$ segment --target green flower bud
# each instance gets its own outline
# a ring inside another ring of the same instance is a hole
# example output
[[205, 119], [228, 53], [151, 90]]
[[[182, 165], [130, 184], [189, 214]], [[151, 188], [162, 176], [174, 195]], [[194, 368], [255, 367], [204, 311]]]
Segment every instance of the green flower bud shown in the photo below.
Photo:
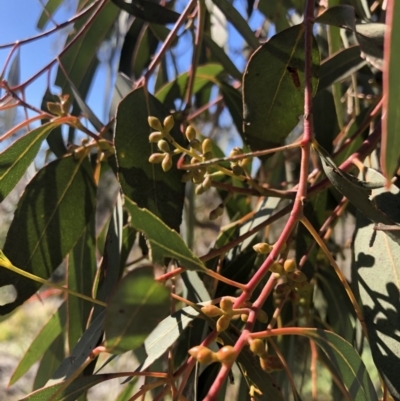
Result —
[[271, 272], [276, 273], [282, 274], [284, 273], [284, 269], [282, 265], [283, 264], [281, 264], [277, 262], [273, 262], [269, 269]]
[[257, 253], [262, 254], [268, 254], [272, 251], [273, 247], [267, 243], [259, 243], [255, 245], [254, 244], [253, 248]]
[[236, 359], [237, 358], [237, 354], [233, 347], [229, 345], [221, 348], [216, 354], [216, 356], [219, 362], [223, 364], [229, 364], [233, 363]]
[[195, 150], [201, 151], [202, 147], [201, 143], [198, 139], [194, 139], [189, 142], [190, 147], [194, 149]]
[[204, 364], [208, 364], [213, 362], [218, 361], [216, 354], [212, 351], [206, 347], [204, 346], [199, 345], [199, 346], [194, 347], [189, 350], [188, 353], [193, 357], [200, 363]]
[[164, 172], [166, 172], [171, 169], [172, 165], [172, 156], [169, 154], [165, 154], [164, 160], [162, 162], [162, 168]]
[[244, 173], [243, 168], [238, 165], [234, 165], [233, 167], [232, 165], [232, 171], [234, 175], [239, 176], [243, 174]]
[[161, 123], [157, 117], [153, 116], [149, 116], [148, 118], [148, 122], [149, 126], [155, 130], [160, 131], [164, 130], [161, 124]]
[[209, 317], [215, 317], [223, 315], [223, 311], [219, 308], [214, 305], [212, 305], [208, 304], [210, 305], [206, 305], [201, 308], [202, 313]]
[[195, 129], [191, 126], [190, 125], [186, 128], [185, 135], [186, 137], [189, 142], [190, 142], [196, 139], [196, 133]]
[[298, 270], [294, 270], [294, 271], [288, 274], [287, 275], [288, 278], [296, 283], [305, 282], [307, 281], [307, 277], [302, 271]]
[[205, 138], [202, 144], [202, 153], [205, 154], [212, 151], [212, 142], [209, 138]]
[[294, 259], [286, 259], [284, 263], [284, 269], [286, 273], [290, 273], [294, 271], [297, 267], [296, 263]]
[[214, 220], [221, 216], [222, 216], [223, 212], [224, 212], [224, 208], [222, 204], [215, 209], [210, 212], [209, 217], [210, 220]]
[[231, 318], [229, 315], [223, 315], [217, 320], [216, 327], [217, 332], [222, 332], [226, 330], [229, 326]]
[[164, 128], [165, 131], [170, 132], [174, 125], [174, 119], [172, 115], [170, 115], [166, 117], [163, 122]]
[[165, 157], [165, 154], [155, 153], [153, 153], [149, 158], [149, 160], [148, 161], [153, 164], [155, 164], [162, 163]]
[[161, 132], [157, 131], [152, 133], [149, 135], [149, 142], [154, 143], [156, 143], [161, 140], [164, 136]]
[[158, 148], [162, 151], [166, 153], [169, 153], [170, 151], [170, 147], [167, 141], [163, 139], [162, 139], [157, 142], [157, 144]]
[[248, 341], [250, 349], [255, 355], [260, 356], [264, 354], [266, 349], [265, 346], [264, 341], [260, 339], [251, 339], [251, 337]]

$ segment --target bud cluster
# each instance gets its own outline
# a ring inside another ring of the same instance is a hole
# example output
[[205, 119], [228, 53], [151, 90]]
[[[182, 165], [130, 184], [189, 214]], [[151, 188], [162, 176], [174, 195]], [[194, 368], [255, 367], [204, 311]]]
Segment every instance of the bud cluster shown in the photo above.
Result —
[[169, 114], [164, 120], [162, 125], [157, 117], [151, 116], [148, 117], [148, 122], [149, 126], [157, 131], [150, 134], [149, 139], [150, 143], [157, 143], [157, 147], [163, 153], [153, 153], [149, 158], [149, 162], [155, 164], [161, 164], [162, 169], [166, 172], [171, 169], [172, 165], [172, 157], [173, 153], [170, 147], [171, 138], [170, 132], [174, 125], [174, 121], [173, 117]]
[[216, 352], [211, 351], [210, 349], [204, 346], [200, 345], [192, 348], [188, 351], [191, 356], [196, 359], [199, 363], [204, 364], [209, 364], [213, 362], [219, 362], [223, 364], [232, 364], [235, 360], [237, 356], [236, 352], [232, 346], [225, 346], [221, 348]]
[[[236, 300], [236, 298], [228, 296], [222, 297], [218, 308], [216, 305], [207, 305], [201, 308], [202, 313], [209, 317], [218, 317], [218, 320], [216, 322], [216, 329], [219, 333], [224, 331], [228, 329], [231, 320], [235, 319], [240, 317], [242, 321], [246, 322], [252, 305], [249, 301], [245, 303], [245, 308], [241, 308], [237, 309], [233, 307]], [[256, 317], [260, 322], [264, 323], [268, 323], [268, 316], [264, 310], [258, 310], [256, 316]]]

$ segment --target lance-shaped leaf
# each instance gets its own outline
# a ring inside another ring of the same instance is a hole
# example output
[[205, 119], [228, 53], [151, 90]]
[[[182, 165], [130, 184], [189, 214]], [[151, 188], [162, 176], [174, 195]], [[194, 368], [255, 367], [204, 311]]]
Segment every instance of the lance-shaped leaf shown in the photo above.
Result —
[[65, 304], [64, 302], [44, 326], [33, 341], [18, 364], [9, 382], [9, 386], [13, 384], [27, 372], [34, 363], [41, 358], [50, 345], [63, 330], [66, 319], [66, 311]]
[[394, 173], [399, 165], [400, 157], [400, 136], [399, 132], [400, 120], [400, 79], [398, 71], [398, 67], [400, 64], [400, 54], [398, 50], [400, 47], [400, 3], [394, 1], [388, 4], [390, 11], [388, 9], [388, 23], [391, 29], [386, 29], [385, 46], [387, 46], [384, 57], [384, 108], [382, 120], [383, 124], [382, 131], [381, 164], [385, 173], [386, 178], [389, 180], [393, 177]]
[[138, 348], [152, 331], [169, 312], [170, 304], [170, 292], [166, 287], [154, 280], [153, 269], [148, 266], [144, 266], [135, 269], [124, 277], [111, 297], [106, 312], [105, 326], [106, 346], [109, 352], [114, 353], [121, 353]]
[[[94, 211], [95, 199], [95, 187], [92, 177], [92, 170], [89, 162], [86, 158], [78, 160], [71, 156], [53, 162], [41, 169], [27, 186], [23, 195], [19, 202], [3, 248], [4, 252], [13, 265], [37, 276], [47, 279], [59, 265], [81, 236]], [[0, 315], [10, 312], [20, 305], [37, 291], [38, 287], [37, 283], [11, 271], [3, 269], [0, 276], [0, 286], [13, 284], [17, 292], [17, 297], [14, 302], [0, 306]]]
[[207, 270], [201, 260], [188, 248], [180, 235], [175, 231], [171, 229], [152, 213], [145, 209], [138, 208], [138, 205], [125, 197], [125, 206], [131, 216], [131, 223], [133, 227], [144, 234], [150, 247], [152, 261], [156, 263], [163, 264], [165, 258], [170, 257], [178, 260], [182, 266], [189, 270], [194, 270], [205, 271]]
[[351, 400], [358, 401], [379, 401], [376, 392], [367, 370], [361, 358], [352, 345], [335, 333], [319, 329], [301, 329], [298, 334], [303, 335], [313, 340], [327, 356], [330, 360], [338, 375], [341, 379], [349, 394]]
[[[149, 164], [148, 158], [157, 150], [156, 144], [149, 143], [149, 136], [152, 131], [148, 123], [148, 116], [156, 116], [161, 122], [169, 114], [160, 102], [143, 88], [135, 90], [123, 99], [119, 105], [116, 118], [115, 137], [115, 144], [119, 179], [124, 194], [134, 201], [141, 207], [145, 207], [161, 219], [169, 226], [178, 231], [181, 222], [184, 196], [184, 185], [181, 181], [183, 171], [178, 169], [174, 166], [167, 172], [163, 171], [160, 165]], [[183, 137], [178, 127], [174, 127], [170, 133], [176, 141], [183, 145]]]
[[[88, 296], [92, 296], [93, 282], [96, 274], [97, 266], [95, 247], [95, 222], [93, 217], [91, 221], [84, 230], [83, 234], [68, 257], [66, 265], [66, 271], [68, 287], [72, 288], [80, 293]], [[93, 306], [89, 302], [69, 294], [67, 299], [68, 311], [68, 323], [67, 327], [68, 333], [68, 341], [70, 349], [73, 348], [87, 327], [88, 319]]]
[[1, 203], [21, 179], [29, 166], [33, 161], [37, 154], [43, 141], [50, 133], [53, 129], [62, 124], [63, 120], [61, 118], [56, 120], [42, 125], [17, 140], [0, 154], [0, 201]]
[[126, 2], [122, 0], [112, 0], [116, 5], [125, 11], [134, 16], [144, 20], [144, 21], [157, 24], [166, 24], [173, 23], [177, 21], [180, 15], [174, 11], [148, 0], [134, 0], [131, 2]]
[[93, 375], [80, 377], [72, 381], [72, 382], [67, 388], [63, 389], [64, 384], [62, 383], [48, 386], [33, 392], [20, 400], [21, 401], [42, 401], [46, 400], [59, 401], [76, 401], [79, 397], [81, 395], [87, 391], [92, 387], [105, 381], [121, 377], [122, 375], [118, 373], [113, 374], [109, 373], [105, 374]]
[[[254, 52], [249, 61], [244, 74], [243, 85], [244, 138], [253, 151], [272, 148], [281, 145], [283, 141], [297, 124], [304, 108], [304, 90], [305, 86], [304, 65], [305, 61], [304, 36], [304, 25], [296, 25], [277, 34]], [[317, 43], [313, 38], [312, 57], [312, 86], [314, 95], [318, 85], [317, 77], [320, 59]]]
[[[72, 82], [74, 83], [82, 98], [85, 99], [91, 84], [94, 74], [99, 62], [97, 55], [98, 50], [102, 42], [107, 38], [111, 31], [120, 10], [112, 2], [108, 2], [97, 15], [90, 25], [64, 54], [60, 57], [60, 61], [69, 77]], [[63, 70], [59, 68], [57, 74], [56, 81], [56, 85], [62, 88], [62, 92], [72, 94], [72, 92], [65, 77]], [[91, 14], [80, 19], [75, 23], [73, 33], [67, 38], [67, 43], [71, 41], [75, 36], [77, 32], [81, 29], [96, 10], [96, 8]]]
[[[175, 100], [184, 97], [188, 82], [189, 73], [185, 72], [178, 77], [161, 88], [155, 95], [158, 100], [165, 104], [169, 104]], [[193, 88], [193, 94], [195, 94], [201, 90], [207, 84], [211, 82], [217, 83], [216, 77], [224, 71], [223, 65], [217, 64], [206, 64], [208, 65], [201, 66], [197, 68]]]
[[104, 319], [105, 313], [103, 309], [93, 320], [88, 328], [84, 333], [68, 357], [63, 360], [54, 373], [51, 379], [46, 385], [50, 385], [70, 379], [78, 369], [79, 369], [99, 343], [99, 341], [103, 334]]
[[[400, 324], [399, 314], [400, 306], [400, 285], [399, 281], [400, 271], [400, 248], [397, 242], [385, 232], [374, 230], [374, 224], [360, 213], [357, 213], [356, 226], [356, 232], [353, 244], [353, 259], [352, 270], [355, 279], [358, 283], [359, 293], [363, 306], [365, 323], [367, 327], [371, 351], [376, 365], [394, 399], [400, 400], [400, 385], [399, 381], [400, 371], [400, 342], [399, 338]], [[395, 185], [391, 185], [389, 192], [382, 189], [373, 191], [373, 200], [383, 212], [391, 216], [394, 221], [400, 222], [399, 204], [400, 200], [400, 191]], [[382, 174], [368, 168], [368, 178], [375, 180], [382, 179]]]

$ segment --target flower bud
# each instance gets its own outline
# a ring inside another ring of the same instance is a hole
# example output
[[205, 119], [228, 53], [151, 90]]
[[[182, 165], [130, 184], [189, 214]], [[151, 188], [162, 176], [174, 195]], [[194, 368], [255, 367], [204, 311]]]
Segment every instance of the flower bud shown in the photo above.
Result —
[[273, 247], [267, 243], [259, 243], [255, 245], [254, 244], [253, 248], [257, 253], [262, 254], [268, 254], [272, 251]]
[[148, 161], [151, 163], [156, 164], [163, 162], [164, 159], [166, 155], [164, 154], [158, 153], [154, 153], [149, 157]]
[[209, 189], [211, 187], [212, 183], [211, 177], [210, 176], [206, 176], [201, 185], [203, 186], [205, 190]]
[[163, 129], [161, 123], [157, 117], [153, 116], [149, 116], [148, 119], [148, 123], [150, 127], [158, 131], [162, 131]]
[[207, 152], [203, 154], [202, 161], [207, 161], [212, 159], [213, 157], [213, 156], [212, 152]]
[[243, 150], [242, 149], [238, 147], [234, 147], [230, 153], [229, 157], [237, 156], [243, 154]]
[[201, 308], [202, 313], [209, 317], [215, 317], [223, 315], [223, 311], [219, 308], [214, 305], [208, 304], [210, 305], [206, 305]]
[[268, 321], [268, 314], [263, 310], [259, 310], [258, 312], [257, 310], [256, 316], [257, 320], [261, 322], [266, 324]]
[[224, 210], [223, 204], [220, 204], [218, 207], [210, 212], [209, 217], [210, 220], [215, 220], [223, 214]]
[[170, 147], [167, 141], [163, 139], [162, 139], [158, 141], [157, 145], [160, 150], [166, 153], [169, 153], [170, 151]]
[[196, 133], [195, 129], [191, 126], [190, 125], [186, 128], [185, 135], [186, 137], [189, 142], [190, 142], [196, 139]]
[[215, 353], [206, 347], [204, 346], [199, 345], [190, 349], [188, 352], [191, 356], [195, 358], [199, 363], [206, 364], [213, 363], [211, 362], [217, 361], [217, 358]]
[[198, 170], [194, 170], [196, 171], [193, 171], [193, 181], [195, 184], [199, 184], [203, 182], [204, 178], [204, 174], [203, 171]]
[[149, 136], [149, 142], [154, 143], [156, 143], [162, 139], [164, 135], [159, 131], [158, 131], [151, 133]]
[[174, 125], [174, 119], [172, 115], [170, 115], [166, 117], [163, 122], [164, 128], [165, 131], [170, 132]]
[[217, 332], [222, 332], [226, 330], [229, 326], [231, 318], [229, 315], [223, 315], [217, 320], [216, 324], [216, 328]]
[[234, 301], [231, 297], [228, 297], [226, 296], [222, 298], [220, 302], [220, 308], [225, 312], [231, 312], [233, 307]]
[[275, 294], [279, 296], [284, 296], [291, 292], [292, 288], [286, 283], [282, 283], [275, 287]]
[[248, 320], [248, 314], [243, 313], [240, 317], [243, 322], [247, 322]]
[[232, 171], [235, 176], [239, 176], [243, 174], [243, 168], [238, 165], [235, 165], [232, 167]]
[[294, 271], [297, 268], [296, 263], [294, 259], [286, 259], [284, 263], [284, 269], [286, 273], [290, 273]]
[[190, 147], [196, 150], [201, 151], [202, 147], [201, 143], [198, 139], [194, 139], [189, 142]]
[[307, 277], [302, 271], [298, 270], [294, 270], [294, 271], [288, 274], [287, 277], [291, 280], [297, 283], [299, 283], [307, 281]]
[[228, 345], [223, 347], [217, 352], [216, 356], [219, 362], [223, 363], [224, 364], [231, 364], [235, 361], [237, 357], [237, 353], [236, 352], [232, 346]]
[[244, 167], [248, 166], [251, 162], [251, 158], [249, 157], [243, 159], [238, 161], [239, 166]]
[[251, 339], [251, 337], [248, 341], [250, 349], [255, 355], [260, 356], [264, 354], [265, 352], [265, 345], [263, 340], [259, 339]]
[[272, 273], [276, 273], [280, 274], [280, 275], [284, 273], [284, 269], [282, 265], [283, 264], [281, 264], [277, 262], [273, 262], [269, 269]]
[[205, 138], [202, 144], [202, 153], [205, 154], [212, 151], [212, 142], [209, 138]]
[[164, 172], [166, 172], [171, 169], [172, 165], [172, 156], [169, 154], [165, 154], [164, 160], [162, 162], [162, 168]]
[[97, 145], [101, 151], [109, 151], [112, 146], [106, 139], [102, 138], [98, 140]]

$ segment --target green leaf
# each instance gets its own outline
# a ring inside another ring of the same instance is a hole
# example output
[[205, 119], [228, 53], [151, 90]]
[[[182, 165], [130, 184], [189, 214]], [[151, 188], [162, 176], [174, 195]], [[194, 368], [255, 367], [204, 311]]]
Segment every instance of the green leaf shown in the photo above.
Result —
[[[82, 33], [80, 37], [59, 59], [62, 64], [71, 81], [74, 83], [82, 98], [85, 99], [89, 90], [94, 74], [99, 62], [97, 56], [98, 50], [101, 44], [109, 35], [114, 25], [116, 19], [119, 13], [119, 9], [111, 2], [108, 2], [102, 9], [86, 30]], [[67, 93], [72, 94], [63, 71], [59, 68], [57, 74], [55, 84], [62, 88], [63, 95]], [[67, 44], [74, 38], [76, 34], [93, 14], [96, 10], [88, 16], [80, 19], [74, 24], [74, 32], [67, 38]]]
[[155, 329], [150, 333], [144, 342], [144, 349], [147, 356], [144, 362], [140, 366], [140, 371], [144, 371], [149, 367], [169, 349], [181, 336], [184, 330], [190, 325], [192, 321], [200, 315], [200, 312], [191, 307], [186, 307], [169, 316], [159, 323]]
[[375, 67], [381, 70], [383, 69], [384, 36], [387, 29], [387, 25], [383, 23], [368, 23], [364, 24], [356, 24], [356, 36], [362, 50], [367, 60]]
[[382, 140], [381, 155], [381, 164], [387, 180], [391, 180], [399, 164], [400, 158], [400, 136], [399, 132], [400, 118], [400, 80], [397, 68], [400, 64], [400, 56], [398, 50], [400, 47], [400, 5], [398, 1], [388, 6], [393, 9], [391, 12], [391, 21], [387, 21], [391, 29], [387, 29], [390, 36], [388, 39], [390, 44], [390, 48], [386, 50], [384, 61], [384, 96]]
[[354, 31], [355, 27], [355, 12], [353, 7], [348, 5], [335, 5], [337, 6], [330, 7], [316, 18], [315, 21], [317, 23], [336, 26], [342, 28], [346, 28]]
[[210, 50], [215, 60], [219, 62], [223, 66], [225, 71], [238, 81], [242, 81], [242, 73], [238, 69], [229, 56], [225, 53], [224, 49], [219, 46], [211, 37], [208, 33], [204, 32], [203, 40], [205, 44]]
[[363, 67], [367, 62], [361, 58], [360, 51], [360, 46], [356, 45], [341, 50], [322, 61], [319, 73], [319, 79], [318, 92], [328, 87], [333, 84], [344, 80]]
[[[59, 265], [81, 236], [94, 211], [95, 205], [95, 190], [90, 163], [87, 159], [76, 160], [71, 156], [54, 161], [40, 170], [27, 186], [17, 208], [7, 236], [3, 251], [14, 266], [43, 278], [48, 278]], [[20, 305], [37, 291], [38, 284], [9, 270], [2, 270], [0, 277], [0, 286], [11, 284], [16, 288], [18, 296], [14, 302], [0, 306], [0, 315], [8, 313]]]
[[159, 24], [164, 24], [175, 23], [178, 19], [180, 15], [174, 11], [148, 0], [134, 0], [130, 3], [126, 3], [125, 1], [121, 0], [112, 0], [116, 5], [122, 9], [130, 14], [143, 20], [147, 22]]
[[[359, 210], [369, 219], [377, 224], [390, 225], [396, 225], [396, 222], [389, 216], [381, 211], [369, 198], [369, 190], [381, 186], [382, 188], [385, 184], [385, 180], [381, 180], [377, 182], [371, 182], [361, 181], [341, 170], [335, 165], [329, 155], [317, 148], [317, 150], [321, 159], [324, 172], [334, 187], [354, 205]], [[392, 239], [398, 243], [400, 243], [400, 230], [391, 230], [386, 233], [393, 238]]]
[[65, 357], [64, 344], [65, 346], [65, 337], [62, 331], [55, 339], [52, 343], [46, 342], [47, 348], [40, 362], [34, 381], [32, 390], [35, 390], [45, 386], [49, 379], [54, 373]]
[[61, 382], [68, 379], [79, 369], [89, 356], [92, 351], [97, 347], [103, 334], [104, 318], [105, 313], [104, 308], [93, 320], [88, 328], [84, 333], [68, 357], [63, 360], [53, 375], [51, 380], [48, 385]]
[[335, 333], [319, 329], [302, 329], [298, 334], [303, 335], [313, 340], [329, 358], [343, 382], [349, 393], [352, 400], [357, 401], [379, 401], [372, 382], [361, 358], [352, 345]]
[[53, 401], [76, 401], [79, 396], [94, 386], [107, 380], [119, 377], [121, 375], [108, 373], [108, 374], [85, 376], [75, 379], [67, 388], [63, 389], [64, 383], [57, 384], [46, 387], [33, 392], [20, 400], [21, 401], [46, 401], [51, 399]]
[[[56, 156], [60, 158], [64, 156], [68, 151], [65, 145], [63, 137], [62, 130], [61, 126], [56, 126], [52, 131], [46, 138], [47, 143], [50, 149]], [[52, 93], [49, 88], [46, 88], [46, 91], [43, 97], [41, 105], [41, 109], [47, 112], [49, 112], [47, 105], [48, 102], [56, 103], [60, 103], [60, 97], [53, 94]], [[46, 122], [46, 120], [41, 119], [43, 126]]]
[[[353, 244], [353, 257], [352, 270], [358, 285], [360, 298], [362, 302], [365, 322], [367, 327], [370, 347], [377, 368], [385, 381], [390, 392], [395, 399], [400, 399], [400, 384], [398, 379], [400, 372], [400, 342], [398, 334], [400, 330], [400, 322], [398, 314], [400, 307], [399, 299], [400, 285], [399, 281], [400, 271], [400, 246], [386, 232], [376, 231], [373, 223], [360, 213], [357, 213], [356, 226], [356, 231]], [[399, 204], [400, 200], [400, 191], [395, 185], [391, 185], [389, 192], [383, 189], [373, 191], [373, 200], [381, 210], [392, 218], [395, 222], [400, 222]], [[368, 178], [377, 180], [383, 176], [369, 168], [367, 172]]]
[[[122, 225], [123, 215], [121, 194], [118, 194], [116, 203], [108, 226], [106, 239], [103, 253], [103, 257], [100, 269], [103, 273], [100, 282], [98, 285], [97, 298], [104, 301], [107, 301], [113, 288], [116, 286], [122, 274], [123, 270], [120, 265], [121, 261], [121, 254], [123, 234], [122, 233], [123, 229]], [[103, 312], [103, 309], [96, 307], [93, 314], [95, 316]]]
[[[72, 288], [80, 293], [88, 296], [92, 295], [93, 284], [97, 269], [97, 265], [95, 249], [95, 224], [93, 215], [92, 220], [85, 229], [83, 234], [70, 254], [67, 261], [66, 272], [68, 287]], [[70, 349], [74, 347], [85, 330], [87, 326], [88, 321], [93, 305], [82, 299], [68, 294], [67, 296], [68, 314], [68, 341]]]
[[170, 257], [178, 260], [185, 269], [192, 270], [205, 271], [206, 269], [204, 265], [198, 257], [194, 255], [177, 232], [171, 229], [158, 218], [148, 210], [139, 208], [137, 204], [125, 197], [125, 206], [130, 214], [133, 227], [144, 234], [151, 249], [151, 258], [154, 263], [164, 264], [164, 258]]
[[[148, 116], [156, 116], [161, 122], [169, 114], [160, 102], [143, 88], [139, 88], [132, 92], [122, 100], [118, 107], [115, 131], [115, 144], [119, 179], [124, 194], [135, 202], [141, 207], [145, 207], [160, 218], [170, 227], [178, 231], [181, 223], [184, 197], [184, 184], [181, 180], [183, 172], [174, 166], [167, 172], [163, 171], [160, 165], [151, 164], [148, 160], [150, 156], [156, 149], [156, 144], [149, 143], [149, 135], [152, 131], [148, 124]], [[179, 144], [184, 145], [183, 135], [179, 132], [179, 128], [175, 126], [170, 133]]]
[[114, 116], [116, 114], [118, 106], [122, 99], [126, 96], [131, 92], [134, 85], [133, 81], [132, 81], [125, 75], [121, 73], [118, 73], [115, 84], [114, 89], [113, 95], [110, 108], [110, 116]]
[[257, 7], [261, 13], [262, 13], [274, 24], [276, 28], [276, 32], [279, 32], [290, 27], [289, 22], [287, 18], [287, 14], [288, 10], [287, 9], [281, 0], [259, 0]]
[[214, 5], [216, 5], [222, 12], [225, 16], [228, 21], [233, 25], [251, 48], [256, 49], [259, 45], [259, 41], [252, 30], [247, 22], [237, 9], [230, 2], [226, 0], [213, 0]]
[[41, 14], [37, 23], [37, 27], [39, 30], [43, 30], [48, 22], [50, 17], [54, 15], [58, 8], [62, 5], [63, 1], [64, 0], [48, 0], [45, 7]]
[[50, 122], [39, 127], [31, 131], [27, 134], [17, 140], [0, 154], [0, 203], [7, 196], [20, 180], [36, 156], [44, 139], [48, 136], [51, 131], [62, 123], [58, 119], [53, 122]]
[[[180, 99], [184, 98], [188, 82], [189, 72], [185, 72], [177, 77], [176, 79], [170, 82], [160, 89], [155, 95], [159, 101], [165, 104], [170, 104], [176, 99]], [[225, 70], [221, 64], [208, 64], [198, 67], [196, 70], [196, 75], [193, 88], [193, 94], [197, 93], [202, 89], [210, 82], [217, 83], [216, 77]]]
[[32, 342], [22, 358], [19, 362], [9, 381], [9, 385], [12, 385], [24, 375], [36, 361], [40, 359], [48, 348], [51, 343], [55, 340], [58, 335], [62, 333], [66, 320], [66, 313], [65, 304], [64, 302], [44, 326]]
[[240, 135], [243, 137], [243, 122], [242, 117], [243, 115], [242, 96], [239, 90], [224, 82], [220, 82], [219, 84], [225, 104], [228, 109], [234, 123]]
[[[279, 146], [297, 124], [304, 110], [304, 25], [296, 25], [277, 34], [254, 52], [249, 61], [244, 74], [243, 86], [244, 130], [245, 139], [253, 151], [267, 149]], [[313, 65], [312, 80], [313, 94], [317, 91], [318, 81], [317, 76], [319, 65], [319, 53], [317, 43], [313, 39], [312, 59]]]
[[170, 304], [169, 300], [170, 298], [169, 290], [164, 286], [154, 280], [153, 270], [150, 266], [136, 268], [125, 276], [120, 282], [116, 290], [110, 298], [109, 304], [106, 310], [105, 329], [105, 335], [106, 339], [105, 344], [109, 353], [121, 353], [135, 349], [142, 345], [150, 333], [169, 312]]

